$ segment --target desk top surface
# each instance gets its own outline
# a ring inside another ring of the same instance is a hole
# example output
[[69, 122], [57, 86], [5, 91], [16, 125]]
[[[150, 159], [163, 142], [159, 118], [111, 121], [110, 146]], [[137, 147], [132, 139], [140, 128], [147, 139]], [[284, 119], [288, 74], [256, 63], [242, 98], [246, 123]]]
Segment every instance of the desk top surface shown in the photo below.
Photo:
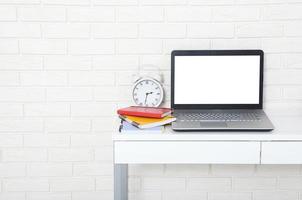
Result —
[[150, 134], [146, 133], [142, 134], [128, 134], [116, 133], [112, 136], [114, 141], [302, 141], [302, 116], [284, 116], [282, 117], [270, 117], [275, 127], [275, 130], [268, 132], [236, 132], [232, 131], [218, 132], [211, 132], [207, 131], [201, 132], [174, 132], [170, 126], [166, 126], [164, 132], [160, 134]]

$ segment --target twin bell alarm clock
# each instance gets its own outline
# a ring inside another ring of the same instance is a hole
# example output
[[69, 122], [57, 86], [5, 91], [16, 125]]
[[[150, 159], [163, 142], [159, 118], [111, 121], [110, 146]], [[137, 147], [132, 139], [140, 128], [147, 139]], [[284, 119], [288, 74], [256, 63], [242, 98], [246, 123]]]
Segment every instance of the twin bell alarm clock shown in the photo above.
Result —
[[135, 76], [134, 77], [134, 84], [132, 90], [132, 97], [135, 104], [139, 106], [152, 107], [158, 107], [163, 101], [164, 96], [164, 92], [163, 87], [161, 83], [161, 79], [160, 75], [151, 75], [153, 76], [147, 75], [143, 76], [137, 75]]

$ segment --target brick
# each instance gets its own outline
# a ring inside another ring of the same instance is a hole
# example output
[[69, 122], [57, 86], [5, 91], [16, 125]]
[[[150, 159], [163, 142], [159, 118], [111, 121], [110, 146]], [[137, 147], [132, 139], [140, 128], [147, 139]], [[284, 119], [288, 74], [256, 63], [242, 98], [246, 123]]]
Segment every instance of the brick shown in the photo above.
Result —
[[136, 24], [113, 24], [106, 23], [102, 24], [93, 24], [92, 27], [92, 36], [95, 38], [136, 38], [138, 35], [138, 25]]
[[32, 177], [49, 176], [47, 177], [58, 176], [71, 176], [72, 174], [72, 164], [68, 163], [30, 163], [27, 168], [27, 172], [28, 176]]
[[302, 15], [301, 11], [302, 7], [301, 5], [297, 5], [294, 4], [290, 5], [274, 5], [265, 7], [263, 13], [263, 18], [266, 20], [275, 20], [292, 19], [302, 19]]
[[45, 98], [45, 93], [44, 89], [40, 88], [30, 88], [12, 87], [8, 88], [2, 87], [1, 89], [0, 87], [0, 92], [2, 95], [0, 99], [0, 101], [20, 102], [29, 101], [43, 101]]
[[130, 71], [128, 72], [117, 72], [117, 79], [116, 77], [117, 81], [117, 85], [119, 86], [126, 85], [126, 86], [133, 85], [135, 80], [134, 77], [137, 73], [135, 72]]
[[142, 39], [138, 40], [134, 39], [126, 39], [122, 40], [122, 39], [118, 41], [117, 46], [117, 52], [120, 54], [158, 54], [162, 53], [162, 42], [161, 40], [151, 39]]
[[173, 7], [167, 7], [166, 10], [166, 17], [167, 21], [172, 22], [203, 22], [210, 21], [212, 17], [212, 12], [210, 8], [202, 7], [185, 7], [175, 6]]
[[283, 26], [282, 24], [270, 23], [262, 23], [256, 22], [258, 23], [251, 23], [241, 24], [237, 26], [236, 31], [236, 35], [239, 37], [279, 37], [283, 35]]
[[269, 1], [265, 0], [266, 1], [260, 0], [256, 0], [252, 1], [248, 0], [237, 0], [236, 2], [239, 4], [246, 4], [244, 5], [249, 4], [279, 4], [285, 2], [282, 0]]
[[[2, 28], [1, 27], [0, 33], [0, 37], [12, 37], [31, 38], [40, 38], [41, 36], [41, 32], [40, 25], [35, 23], [14, 22], [1, 22], [0, 24]], [[0, 12], [1, 14], [1, 9]], [[1, 15], [0, 18], [1, 20]]]
[[270, 85], [268, 86], [264, 86], [264, 100], [265, 102], [268, 101], [281, 99], [283, 94], [282, 93], [282, 89], [278, 86], [274, 85]]
[[12, 7], [5, 6], [1, 6], [0, 11], [0, 21], [15, 21], [17, 18], [16, 12], [16, 8]]
[[270, 177], [266, 178], [256, 177], [245, 177], [243, 178], [234, 178], [233, 181], [233, 186], [234, 190], [265, 190], [272, 189], [276, 188], [276, 178], [272, 178]]
[[240, 175], [244, 176], [253, 175], [255, 172], [255, 166], [253, 165], [212, 165], [211, 168], [211, 174], [221, 176], [233, 176]]
[[214, 49], [260, 49], [261, 47], [261, 40], [257, 38], [258, 39], [252, 38], [254, 39], [227, 39], [229, 40], [221, 39], [216, 39], [212, 40], [212, 46], [210, 46]]
[[121, 121], [117, 118], [113, 119], [107, 117], [104, 117], [100, 118], [94, 118], [92, 121], [92, 131], [95, 132], [101, 132], [106, 131], [110, 132], [115, 131], [118, 126], [119, 126], [120, 122]]
[[52, 119], [46, 119], [45, 123], [45, 127], [46, 131], [51, 132], [86, 132], [90, 131], [90, 129], [91, 123], [89, 119], [81, 119], [75, 118], [77, 119], [61, 118], [54, 118]]
[[73, 134], [71, 137], [71, 146], [76, 147], [85, 147], [90, 146], [88, 147], [95, 146], [100, 146], [104, 145], [105, 146], [111, 143], [112, 135], [113, 134], [105, 133], [101, 133], [96, 134]]
[[50, 135], [40, 134], [37, 134], [33, 135], [25, 135], [24, 138], [24, 146], [29, 147], [65, 147], [69, 146], [70, 142], [69, 136], [67, 135], [56, 135], [52, 134]]
[[92, 0], [92, 2], [96, 5], [138, 5], [138, 0], [113, 0], [109, 1], [105, 0]]
[[38, 70], [42, 69], [43, 62], [41, 56], [31, 56], [13, 55], [0, 55], [0, 61], [1, 65], [0, 66], [0, 70]]
[[256, 200], [267, 200], [269, 197], [269, 199], [280, 200], [285, 199], [298, 200], [298, 194], [297, 192], [287, 191], [254, 191], [253, 194], [253, 199]]
[[[165, 39], [163, 43], [163, 49], [164, 53], [170, 55], [172, 51], [176, 49], [181, 50], [193, 49], [197, 50], [202, 49], [209, 49], [210, 47], [210, 40], [206, 39]], [[169, 66], [170, 68], [170, 63]]]
[[74, 116], [111, 116], [115, 115], [115, 113], [116, 107], [114, 103], [103, 103], [105, 102], [99, 103], [94, 103], [88, 102], [90, 103], [72, 103], [71, 106], [71, 115]]
[[257, 165], [257, 171], [256, 169], [257, 175], [266, 176], [284, 176], [299, 175], [300, 171], [300, 166], [298, 165]]
[[[171, 165], [167, 165], [166, 167], [163, 165], [152, 164], [144, 165], [137, 164], [133, 164], [129, 166], [128, 165], [128, 170], [129, 176], [138, 176], [149, 177], [153, 177], [164, 176], [164, 170], [167, 175], [168, 173], [166, 172], [170, 170], [167, 169], [168, 166], [172, 166]], [[175, 175], [173, 172], [172, 173], [172, 175]], [[176, 174], [178, 174], [177, 172]]]
[[119, 88], [117, 92], [118, 92], [117, 99], [118, 102], [125, 101], [133, 103], [132, 90], [132, 85], [127, 84], [129, 85], [125, 86], [119, 86]]
[[69, 116], [70, 114], [70, 105], [66, 103], [30, 103], [24, 105], [24, 114], [25, 116], [38, 117], [58, 116], [60, 117], [65, 116]]
[[201, 165], [195, 164], [187, 165], [183, 165], [175, 164], [177, 165], [170, 164], [168, 165], [166, 165], [165, 171], [165, 175], [172, 176], [176, 175], [179, 176], [201, 176], [209, 174], [209, 165]]
[[2, 160], [6, 162], [23, 162], [42, 161], [46, 161], [47, 159], [47, 153], [46, 149], [40, 148], [12, 148], [8, 149], [4, 149], [2, 152]]
[[235, 2], [235, 0], [189, 0], [189, 2], [188, 0], [189, 4], [196, 5], [227, 5], [234, 4]]
[[302, 67], [302, 59], [301, 54], [287, 54], [282, 56], [282, 63], [285, 68], [291, 68], [296, 69], [294, 68], [301, 69]]
[[231, 182], [230, 178], [208, 177], [210, 178], [189, 178], [187, 181], [187, 187], [189, 191], [197, 190], [216, 191], [229, 191], [231, 188]]
[[291, 99], [295, 100], [299, 99], [298, 100], [302, 99], [302, 88], [299, 86], [295, 86], [297, 87], [287, 87], [283, 89], [283, 94], [285, 99]]
[[278, 188], [279, 188], [283, 190], [301, 190], [302, 186], [302, 179], [299, 177], [281, 177], [280, 179], [279, 177], [278, 184]]
[[67, 6], [72, 5], [88, 5], [90, 4], [90, 0], [42, 0], [42, 3], [48, 5], [69, 5]]
[[18, 41], [14, 39], [0, 39], [0, 54], [15, 54], [19, 53]]
[[102, 162], [111, 163], [113, 162], [113, 147], [111, 146], [103, 146], [105, 147], [101, 147], [95, 148], [95, 160], [98, 161]]
[[139, 177], [129, 177], [128, 180], [128, 192], [132, 192], [141, 191], [141, 178]]
[[35, 6], [33, 7], [22, 7], [18, 8], [18, 18], [23, 21], [65, 21], [66, 19], [66, 15], [65, 8], [59, 7], [45, 7]]
[[204, 24], [198, 23], [200, 24], [188, 24], [188, 37], [193, 38], [232, 38], [234, 35], [234, 27], [232, 24], [220, 23], [202, 23]]
[[43, 120], [41, 119], [14, 119], [4, 118], [0, 120], [0, 132], [23, 132], [21, 133], [30, 132], [41, 132], [43, 129]]
[[[24, 177], [26, 174], [26, 166], [23, 164], [17, 163], [19, 164], [9, 163], [1, 163], [0, 166], [0, 177], [2, 178], [19, 177]], [[1, 195], [0, 198], [1, 200]]]
[[138, 69], [139, 63], [138, 56], [134, 55], [106, 55], [102, 56], [94, 56], [92, 60], [93, 60], [92, 63], [93, 69], [98, 70], [127, 70]]
[[69, 79], [70, 85], [86, 86], [103, 85], [114, 85], [115, 83], [115, 73], [113, 72], [93, 71], [89, 71], [91, 72], [70, 72], [69, 75]]
[[0, 195], [0, 200], [25, 200], [26, 196], [25, 193], [21, 192], [2, 192]]
[[96, 190], [111, 190], [112, 192], [113, 188], [113, 179], [110, 177], [97, 177], [96, 180]]
[[89, 24], [78, 24], [72, 23], [74, 24], [56, 23], [52, 23], [50, 24], [43, 24], [42, 27], [43, 37], [48, 38], [88, 38], [90, 34], [90, 28]]
[[94, 190], [95, 186], [95, 182], [93, 178], [76, 178], [72, 177], [74, 178], [55, 178], [51, 180], [50, 181], [50, 191], [90, 191]]
[[283, 63], [284, 61], [283, 56], [282, 56], [278, 54], [265, 54], [264, 61], [264, 65], [265, 69], [270, 69], [281, 68], [283, 67]]
[[75, 161], [73, 162], [80, 161], [91, 161], [93, 158], [93, 152], [91, 149], [87, 148], [70, 148], [72, 149], [66, 148], [50, 148], [48, 154], [49, 152], [49, 160], [52, 161], [60, 162], [67, 161]]
[[91, 88], [79, 87], [75, 87], [69, 88], [62, 87], [58, 88], [47, 88], [47, 100], [52, 101], [84, 101], [91, 100], [92, 98], [92, 90]]
[[260, 19], [260, 8], [256, 6], [221, 6], [217, 7], [214, 7], [212, 11], [213, 13], [213, 21], [231, 21], [229, 22], [236, 21], [256, 21]]
[[1, 72], [0, 77], [0, 85], [3, 86], [14, 86], [19, 85], [19, 74], [16, 72]]
[[45, 56], [44, 59], [44, 66], [46, 70], [86, 70], [91, 69], [92, 62], [90, 56], [76, 56], [64, 55], [60, 56], [56, 55], [51, 55], [49, 56]]
[[134, 192], [128, 192], [129, 198], [130, 199], [135, 199], [135, 198], [143, 200], [162, 200], [162, 195], [160, 191], [144, 191], [138, 192], [140, 191], [136, 191]]
[[[140, 56], [139, 60], [142, 66], [146, 66], [148, 65], [155, 66], [161, 70], [170, 70], [171, 60], [171, 56], [169, 55], [144, 55]], [[164, 46], [164, 50], [166, 50], [166, 46]], [[166, 45], [166, 43], [163, 44]], [[172, 44], [171, 44], [169, 45], [174, 45]], [[171, 46], [170, 48], [172, 48]]]
[[181, 191], [185, 190], [185, 178], [161, 178], [145, 177], [142, 182], [142, 186], [143, 190], [153, 190], [170, 191], [174, 191], [176, 190]]
[[250, 200], [252, 199], [252, 195], [251, 193], [247, 193], [231, 192], [229, 193], [211, 193], [208, 195], [208, 199], [211, 200], [238, 200], [236, 199], [245, 200]]
[[187, 0], [141, 0], [141, 3], [144, 5], [183, 5], [187, 3]]
[[296, 128], [293, 128], [292, 124], [295, 123], [300, 123], [299, 119], [300, 117], [291, 116], [290, 118], [282, 116], [270, 116], [271, 120], [275, 123], [274, 124], [278, 130], [285, 131], [290, 131], [294, 132], [295, 130], [295, 129], [299, 131], [300, 127]]
[[195, 200], [206, 200], [207, 198], [207, 193], [203, 192], [180, 192], [174, 191], [176, 192], [163, 192], [162, 197], [163, 200], [171, 200], [169, 199], [180, 200], [186, 199]]
[[106, 7], [69, 7], [67, 10], [67, 17], [68, 21], [77, 22], [113, 22], [115, 18], [115, 12], [114, 8]]
[[302, 75], [302, 71], [296, 70], [270, 70], [266, 75], [265, 79], [265, 83], [268, 84], [298, 84], [302, 83], [302, 81], [299, 77], [299, 75]]
[[0, 135], [0, 146], [3, 147], [22, 147], [23, 145], [23, 139], [22, 135], [16, 135], [6, 134], [2, 134], [4, 135]]
[[180, 24], [141, 24], [139, 29], [140, 35], [140, 37], [145, 38], [184, 38], [186, 34], [186, 25]]
[[291, 53], [302, 52], [302, 40], [298, 40], [294, 38], [266, 38], [262, 40], [262, 47], [265, 52], [270, 53]]
[[29, 4], [27, 5], [34, 4], [39, 4], [40, 2], [40, 0], [1, 0], [1, 4]]
[[117, 9], [117, 20], [120, 22], [160, 22], [164, 20], [164, 12], [162, 8], [156, 7], [122, 7]]
[[113, 166], [112, 164], [98, 163], [85, 163], [81, 164], [74, 164], [73, 168], [73, 172], [75, 176], [109, 176], [113, 175]]
[[36, 39], [38, 40], [31, 39], [27, 39], [29, 40], [21, 40], [20, 43], [20, 52], [24, 54], [65, 54], [66, 52], [66, 42], [63, 40], [50, 39], [48, 40], [42, 40]]
[[95, 40], [75, 40], [69, 41], [68, 46], [68, 50], [70, 54], [77, 55], [89, 55], [108, 54], [113, 54], [115, 51], [115, 44], [114, 40], [104, 39], [99, 39]]
[[21, 85], [30, 86], [58, 86], [67, 85], [67, 73], [65, 72], [44, 72], [36, 71], [34, 72], [21, 72], [20, 75], [20, 79]]
[[4, 190], [5, 191], [18, 191], [22, 192], [22, 191], [26, 192], [33, 191], [48, 191], [49, 189], [49, 184], [47, 179], [43, 179], [39, 178], [41, 179], [25, 179], [9, 180], [5, 180], [3, 184]]
[[[298, 103], [294, 102], [286, 103], [282, 102], [269, 102], [271, 103], [266, 103], [265, 110], [270, 116], [274, 115], [275, 116], [299, 116], [301, 115], [300, 110], [302, 109], [302, 105]], [[277, 169], [273, 170], [272, 169], [272, 173], [278, 173], [279, 170], [282, 172], [283, 171], [281, 167], [280, 167], [281, 169], [278, 170], [278, 166]], [[291, 173], [291, 171], [287, 171], [286, 168], [287, 167], [292, 168], [291, 166], [287, 166], [285, 165], [284, 173], [288, 172]], [[264, 172], [263, 171], [264, 175], [266, 171], [269, 171], [269, 169], [265, 170], [263, 170]], [[292, 172], [295, 173], [295, 170]], [[293, 168], [295, 168], [294, 166]], [[279, 98], [280, 100], [280, 97]]]
[[86, 198], [90, 200], [98, 200], [100, 199], [105, 200], [109, 200], [113, 199], [113, 192], [111, 191], [90, 191], [88, 192], [73, 192], [72, 195], [73, 200], [79, 200], [86, 199]]
[[69, 192], [30, 192], [28, 193], [27, 194], [27, 200], [70, 200], [71, 198], [71, 193]]
[[98, 87], [94, 89], [94, 98], [99, 101], [107, 101], [111, 102], [114, 101], [118, 101], [121, 94], [121, 88], [119, 87]]
[[285, 32], [285, 36], [302, 36], [302, 30], [301, 32], [302, 27], [302, 23], [300, 22], [288, 22], [290, 23], [286, 23], [285, 26], [284, 30]]

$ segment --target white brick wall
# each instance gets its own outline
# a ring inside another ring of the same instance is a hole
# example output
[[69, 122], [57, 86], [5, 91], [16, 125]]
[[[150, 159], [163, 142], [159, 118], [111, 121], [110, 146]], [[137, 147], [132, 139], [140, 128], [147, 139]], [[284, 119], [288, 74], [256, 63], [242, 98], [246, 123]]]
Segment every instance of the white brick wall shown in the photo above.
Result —
[[[167, 94], [165, 105], [169, 104], [169, 84], [170, 52], [174, 49], [224, 49], [261, 48], [266, 52], [265, 63], [265, 108], [271, 116], [297, 116], [302, 114], [302, 2], [297, 0], [93, 0], [0, 0], [0, 181], [0, 200], [112, 200], [112, 148], [111, 133], [116, 131], [119, 121], [115, 116], [116, 108], [131, 103], [130, 91], [133, 73], [137, 71], [140, 65], [156, 64], [162, 73]], [[130, 167], [129, 191], [131, 200], [266, 200], [302, 200], [302, 167], [298, 165], [193, 165], [135, 165]], [[280, 119], [280, 129], [290, 129], [292, 122]]]

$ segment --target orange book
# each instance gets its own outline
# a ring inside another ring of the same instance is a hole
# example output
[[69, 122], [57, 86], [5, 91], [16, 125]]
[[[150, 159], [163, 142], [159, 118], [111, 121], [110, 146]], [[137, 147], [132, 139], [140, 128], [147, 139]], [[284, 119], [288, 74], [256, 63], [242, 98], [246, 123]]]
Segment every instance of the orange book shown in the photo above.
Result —
[[150, 118], [133, 116], [123, 115], [119, 115], [119, 117], [123, 120], [127, 121], [127, 122], [132, 124], [132, 125], [141, 129], [144, 129], [151, 128], [168, 124], [176, 120], [176, 118], [172, 116], [167, 116], [161, 119], [155, 118]]

